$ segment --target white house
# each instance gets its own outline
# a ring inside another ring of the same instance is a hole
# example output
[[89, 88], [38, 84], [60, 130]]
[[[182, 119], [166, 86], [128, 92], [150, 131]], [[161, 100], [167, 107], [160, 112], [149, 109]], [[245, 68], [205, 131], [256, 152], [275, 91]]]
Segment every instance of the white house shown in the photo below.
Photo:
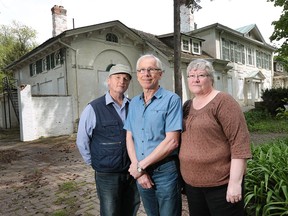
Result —
[[288, 88], [288, 73], [285, 69], [282, 63], [274, 60], [274, 71], [273, 84], [273, 88]]
[[273, 53], [276, 49], [265, 42], [256, 24], [249, 25], [235, 30], [217, 23], [192, 31], [190, 34], [201, 38], [205, 40], [203, 44], [203, 50], [216, 59], [220, 59], [229, 61], [228, 65], [230, 68], [227, 72], [227, 74], [218, 74], [217, 79], [220, 80], [224, 80], [225, 86], [216, 86], [221, 90], [227, 91], [243, 106], [253, 106], [254, 102], [261, 101], [261, 91], [264, 89], [269, 89], [272, 87], [273, 79]]
[[[107, 90], [105, 83], [110, 66], [117, 63], [128, 65], [132, 71], [132, 82], [127, 92], [128, 96], [132, 97], [140, 93], [141, 89], [136, 80], [136, 61], [143, 54], [151, 53], [155, 55], [163, 62], [165, 72], [160, 85], [174, 92], [174, 40], [173, 33], [157, 36], [134, 29], [128, 27], [118, 20], [67, 30], [66, 22], [66, 11], [64, 7], [55, 5], [52, 9], [53, 31], [53, 37], [49, 39], [10, 65], [5, 69], [13, 71], [14, 77], [17, 81], [19, 120], [21, 140], [26, 141], [36, 139], [42, 136], [48, 136], [68, 134], [76, 131], [79, 118], [84, 107], [92, 100], [104, 94]], [[265, 43], [256, 26], [245, 34], [221, 25], [217, 24], [200, 29], [194, 29], [193, 17], [187, 8], [181, 5], [181, 63], [183, 98], [183, 103], [190, 96], [186, 80], [186, 69], [191, 60], [198, 58], [204, 58], [212, 61], [216, 71], [215, 84], [216, 88], [230, 93], [238, 100], [241, 105], [251, 105], [260, 98], [260, 87], [271, 88], [273, 75], [272, 65], [273, 47]], [[7, 119], [14, 121], [18, 118], [11, 118], [3, 108], [8, 106], [3, 101], [8, 94], [0, 96], [2, 119], [0, 116], [0, 127], [7, 127]], [[261, 67], [257, 67], [258, 63], [258, 51], [261, 52]], [[8, 128], [14, 125], [9, 123]]]

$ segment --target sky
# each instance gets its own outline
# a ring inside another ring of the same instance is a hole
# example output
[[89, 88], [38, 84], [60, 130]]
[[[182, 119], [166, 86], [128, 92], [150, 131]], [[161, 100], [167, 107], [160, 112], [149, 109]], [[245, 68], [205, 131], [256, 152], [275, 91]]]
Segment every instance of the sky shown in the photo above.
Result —
[[[120, 21], [128, 27], [133, 28], [149, 33], [157, 35], [165, 34], [173, 32], [173, 16], [174, 11], [173, 6], [173, 0], [78, 0], [0, 0], [0, 25], [11, 25], [13, 20], [30, 27], [37, 31], [37, 42], [40, 44], [52, 37], [52, 21], [51, 8], [55, 5], [62, 5], [67, 11], [68, 30], [73, 28], [73, 20], [75, 28], [116, 20]], [[269, 37], [273, 34], [274, 26], [271, 25], [272, 21], [277, 21], [280, 17], [282, 9], [278, 7], [274, 7], [273, 3], [262, 0], [201, 0], [202, 9], [194, 13], [194, 19], [198, 28], [200, 28], [211, 24], [218, 23], [233, 29], [252, 24], [256, 24], [265, 41], [270, 44], [276, 44], [269, 41]]]

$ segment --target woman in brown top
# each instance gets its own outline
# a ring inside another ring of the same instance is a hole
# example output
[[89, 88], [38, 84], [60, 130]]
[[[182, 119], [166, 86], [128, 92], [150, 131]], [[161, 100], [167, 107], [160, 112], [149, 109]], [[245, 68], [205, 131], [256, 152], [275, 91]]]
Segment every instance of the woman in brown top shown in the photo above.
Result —
[[187, 73], [189, 89], [194, 96], [192, 100], [188, 100], [183, 107], [184, 111], [183, 130], [179, 157], [180, 159], [180, 168], [184, 180], [190, 215], [197, 216], [229, 216], [244, 215], [244, 206], [243, 195], [244, 187], [244, 177], [246, 169], [246, 159], [251, 158], [250, 139], [244, 115], [237, 101], [230, 95], [219, 91], [213, 88], [214, 79], [213, 74], [214, 70], [212, 64], [208, 61], [202, 59], [198, 59], [191, 62], [187, 69]]

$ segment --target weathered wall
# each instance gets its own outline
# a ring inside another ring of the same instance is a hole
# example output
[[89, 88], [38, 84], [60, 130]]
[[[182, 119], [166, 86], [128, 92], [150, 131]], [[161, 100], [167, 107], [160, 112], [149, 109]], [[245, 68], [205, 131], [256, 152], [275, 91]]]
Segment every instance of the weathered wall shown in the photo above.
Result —
[[21, 141], [29, 141], [37, 139], [41, 137], [57, 136], [61, 135], [65, 135], [73, 133], [72, 108], [71, 96], [40, 96], [36, 97], [31, 95], [31, 87], [32, 86], [28, 85], [19, 92], [19, 97], [20, 105], [19, 103], [20, 121], [20, 137]]

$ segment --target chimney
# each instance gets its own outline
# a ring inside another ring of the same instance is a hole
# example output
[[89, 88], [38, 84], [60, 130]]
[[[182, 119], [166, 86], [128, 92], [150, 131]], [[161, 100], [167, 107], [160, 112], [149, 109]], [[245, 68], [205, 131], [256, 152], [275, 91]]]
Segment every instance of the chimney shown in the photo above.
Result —
[[194, 30], [195, 28], [194, 19], [194, 15], [191, 10], [191, 8], [186, 7], [185, 4], [181, 4], [180, 9], [180, 32], [182, 33], [186, 33]]
[[52, 36], [54, 37], [60, 34], [66, 30], [67, 30], [67, 17], [66, 15], [67, 11], [63, 6], [53, 5], [55, 6], [51, 8], [52, 14], [52, 26], [53, 24]]

